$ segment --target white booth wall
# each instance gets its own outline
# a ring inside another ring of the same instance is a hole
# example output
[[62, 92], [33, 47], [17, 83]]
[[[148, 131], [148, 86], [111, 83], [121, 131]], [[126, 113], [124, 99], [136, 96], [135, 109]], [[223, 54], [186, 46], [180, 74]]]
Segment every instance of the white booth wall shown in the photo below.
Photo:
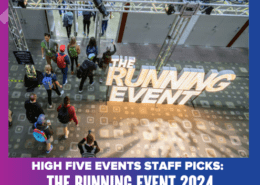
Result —
[[168, 33], [172, 23], [173, 23], [174, 18], [176, 15], [169, 16], [165, 14], [144, 14], [128, 13], [128, 15], [125, 28], [122, 42], [125, 43], [155, 43], [162, 44]]
[[[248, 19], [249, 18], [244, 17], [226, 16], [216, 16], [200, 15], [192, 19], [187, 27], [186, 31], [180, 40], [179, 44], [190, 45], [215, 46], [227, 46]], [[141, 14], [129, 13], [127, 19], [124, 33], [122, 41], [124, 43], [136, 43], [145, 44], [149, 43], [156, 44], [162, 44], [166, 37], [169, 31], [171, 25], [176, 15], [152, 14]], [[248, 29], [244, 31], [244, 32], [233, 45], [232, 47], [248, 47]]]
[[[220, 46], [224, 47], [228, 45], [238, 32], [241, 29], [248, 19], [248, 18], [244, 17], [224, 16], [206, 16], [202, 15], [204, 16], [200, 16], [196, 23], [185, 42], [185, 45], [192, 45], [213, 46]], [[248, 40], [249, 36], [248, 36], [245, 31], [244, 35], [244, 39], [245, 43], [241, 43], [237, 42], [236, 45], [231, 46], [234, 47], [248, 47]]]
[[18, 16], [19, 16], [24, 34], [26, 39], [44, 39], [44, 33], [49, 32], [48, 25], [47, 21], [46, 16], [45, 10], [31, 10], [17, 9]]

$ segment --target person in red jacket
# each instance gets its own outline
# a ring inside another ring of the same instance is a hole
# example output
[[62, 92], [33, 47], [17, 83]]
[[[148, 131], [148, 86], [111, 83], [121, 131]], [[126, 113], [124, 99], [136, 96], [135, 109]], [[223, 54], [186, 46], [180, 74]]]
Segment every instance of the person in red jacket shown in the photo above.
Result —
[[64, 128], [64, 136], [61, 136], [60, 139], [64, 137], [66, 139], [67, 139], [69, 134], [68, 127], [69, 123], [73, 120], [75, 123], [77, 127], [78, 125], [78, 120], [76, 114], [76, 112], [74, 106], [71, 106], [70, 103], [70, 99], [67, 95], [64, 99], [64, 103], [59, 105], [58, 109], [57, 107], [58, 114], [58, 118], [59, 120], [62, 124]]

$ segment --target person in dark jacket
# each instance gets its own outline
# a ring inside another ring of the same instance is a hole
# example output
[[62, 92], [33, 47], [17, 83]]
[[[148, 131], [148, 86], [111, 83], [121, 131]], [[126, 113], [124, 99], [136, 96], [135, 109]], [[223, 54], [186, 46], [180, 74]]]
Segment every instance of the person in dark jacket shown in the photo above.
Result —
[[51, 122], [50, 121], [46, 123], [45, 120], [45, 115], [43, 114], [41, 114], [38, 118], [36, 122], [34, 124], [34, 130], [35, 128], [37, 129], [44, 132], [47, 138], [46, 145], [46, 153], [50, 153], [53, 148], [53, 145], [51, 145], [52, 140], [53, 142], [53, 136], [52, 138], [53, 132], [53, 130], [51, 126]]
[[[89, 29], [91, 21], [90, 20], [93, 15], [94, 14], [90, 11], [83, 11], [83, 28], [84, 30], [83, 35], [86, 36], [86, 25], [87, 27], [87, 39], [89, 36]], [[85, 5], [89, 5], [88, 1], [87, 3], [86, 1]], [[86, 7], [86, 9], [90, 9], [92, 8]]]
[[99, 80], [101, 84], [103, 82], [104, 76], [106, 72], [106, 70], [109, 65], [109, 63], [112, 63], [111, 58], [111, 56], [115, 54], [116, 52], [116, 47], [114, 41], [113, 43], [114, 51], [111, 51], [111, 47], [107, 47], [106, 50], [107, 51], [103, 53], [102, 60], [100, 61], [102, 61], [100, 66], [102, 69], [100, 80]]
[[37, 98], [37, 95], [33, 93], [31, 93], [29, 97], [29, 100], [26, 100], [24, 106], [26, 110], [26, 116], [30, 123], [35, 123], [37, 120], [40, 114], [44, 114], [44, 112], [41, 106], [36, 102]]
[[90, 80], [90, 82], [89, 82], [91, 86], [94, 84], [93, 77], [93, 70], [96, 70], [97, 68], [97, 64], [94, 63], [95, 54], [91, 53], [93, 54], [88, 55], [88, 59], [90, 60], [86, 60], [81, 64], [86, 66], [87, 67], [83, 67], [87, 70], [83, 71], [82, 77], [79, 88], [79, 93], [82, 93], [83, 91], [83, 87], [84, 83], [88, 76]]
[[[100, 150], [100, 149], [96, 141], [95, 142], [95, 138], [90, 132], [89, 130], [89, 133], [86, 138], [84, 138], [78, 143], [78, 147], [82, 156], [83, 157], [87, 158], [90, 157], [94, 157]], [[83, 143], [87, 142], [86, 143], [86, 144]]]

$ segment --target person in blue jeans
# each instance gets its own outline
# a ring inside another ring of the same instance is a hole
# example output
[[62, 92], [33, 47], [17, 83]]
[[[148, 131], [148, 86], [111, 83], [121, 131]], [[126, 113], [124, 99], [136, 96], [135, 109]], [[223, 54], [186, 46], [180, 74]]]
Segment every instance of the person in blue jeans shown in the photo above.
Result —
[[[64, 0], [59, 0], [59, 4], [63, 3], [61, 4], [65, 5], [66, 3], [66, 1]], [[59, 13], [61, 17], [62, 15], [62, 10], [59, 10]], [[58, 6], [58, 8], [61, 8], [61, 6]], [[63, 8], [66, 8], [66, 6], [63, 6]], [[64, 12], [66, 11], [64, 10], [63, 10]]]
[[96, 45], [96, 41], [94, 37], [91, 37], [88, 45], [87, 46], [86, 51], [86, 55], [89, 56], [89, 54], [95, 54], [95, 56], [93, 60], [94, 63], [97, 62], [98, 50], [98, 46]]
[[60, 48], [60, 53], [57, 53], [56, 56], [57, 62], [57, 66], [60, 68], [63, 75], [63, 85], [67, 84], [67, 78], [68, 66], [70, 63], [70, 61], [69, 56], [64, 53], [66, 48], [66, 46], [65, 45], [61, 45]]
[[[110, 16], [103, 17], [102, 22], [102, 32], [101, 36], [105, 36], [104, 35], [107, 29], [109, 18], [111, 18], [111, 11], [109, 15]], [[109, 3], [104, 1], [104, 5], [111, 5]]]

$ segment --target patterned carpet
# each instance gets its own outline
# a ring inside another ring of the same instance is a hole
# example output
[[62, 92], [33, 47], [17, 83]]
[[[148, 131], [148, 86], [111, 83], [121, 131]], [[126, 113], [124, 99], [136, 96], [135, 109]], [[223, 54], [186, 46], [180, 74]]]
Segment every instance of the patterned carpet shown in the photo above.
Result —
[[[183, 67], [202, 68], [207, 72], [211, 69], [216, 69], [220, 71], [225, 69], [229, 69], [234, 71], [237, 77], [224, 91], [215, 93], [204, 92], [197, 98], [193, 102], [189, 101], [187, 105], [157, 105], [123, 102], [125, 103], [106, 102], [106, 96], [107, 88], [104, 83], [100, 84], [98, 80], [100, 73], [99, 69], [96, 73], [94, 78], [95, 84], [90, 87], [87, 81], [85, 82], [83, 94], [78, 94], [78, 89], [80, 80], [69, 74], [68, 83], [63, 87], [65, 94], [71, 98], [71, 104], [76, 107], [77, 116], [79, 120], [79, 127], [75, 127], [74, 122], [69, 125], [70, 134], [67, 140], [59, 141], [58, 137], [63, 134], [63, 128], [57, 121], [57, 113], [56, 109], [63, 99], [53, 93], [53, 101], [54, 105], [52, 109], [47, 109], [47, 95], [46, 90], [42, 87], [36, 89], [35, 92], [38, 96], [37, 100], [42, 106], [55, 131], [54, 136], [54, 150], [49, 154], [45, 154], [45, 144], [37, 142], [32, 135], [31, 125], [25, 117], [24, 102], [28, 97], [30, 93], [26, 93], [22, 80], [25, 73], [23, 66], [18, 66], [11, 50], [9, 53], [9, 108], [14, 112], [13, 117], [13, 125], [9, 130], [9, 157], [81, 157], [76, 145], [81, 139], [87, 135], [87, 131], [91, 129], [101, 149], [97, 156], [98, 158], [115, 157], [183, 157], [249, 157], [249, 107], [248, 103], [249, 93], [249, 73], [248, 65], [243, 63], [214, 62], [192, 61], [171, 61], [166, 65], [178, 68], [179, 73]], [[31, 50], [34, 61], [38, 70], [43, 70], [45, 63], [41, 58], [39, 51]], [[150, 65], [153, 61], [140, 59], [136, 57], [137, 70], [142, 65]], [[55, 70], [60, 82], [62, 78], [61, 73], [57, 67]], [[81, 55], [79, 59], [80, 63], [85, 59]]]

